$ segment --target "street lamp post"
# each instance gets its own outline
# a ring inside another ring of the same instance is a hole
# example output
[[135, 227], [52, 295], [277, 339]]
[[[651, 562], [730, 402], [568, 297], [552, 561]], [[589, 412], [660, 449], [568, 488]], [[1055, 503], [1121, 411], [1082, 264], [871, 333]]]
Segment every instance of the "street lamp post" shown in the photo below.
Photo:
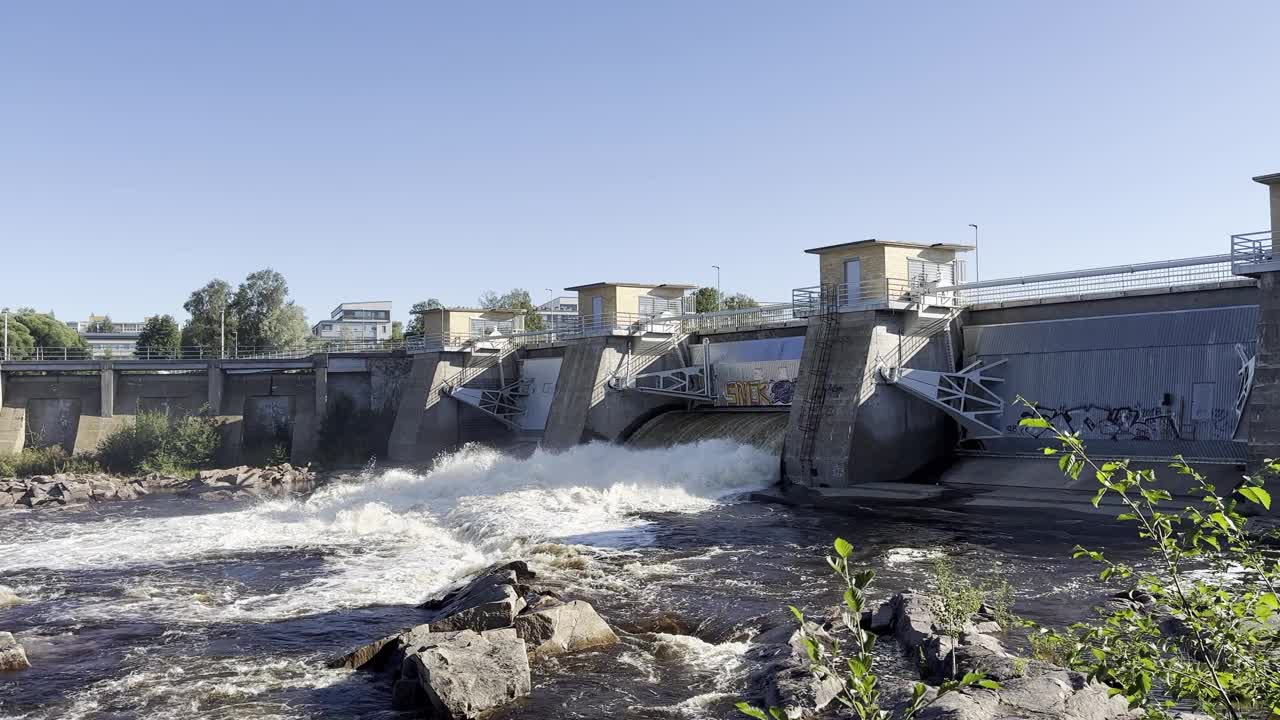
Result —
[[722, 307], [721, 286], [721, 268], [717, 265], [711, 266], [715, 269], [717, 278], [716, 289], [716, 312], [720, 311]]
[[220, 327], [220, 359], [226, 359], [225, 350], [225, 317], [226, 311], [224, 306], [221, 311], [220, 316], [221, 320]]
[[9, 314], [7, 307], [4, 313], [3, 347], [3, 359], [7, 361], [9, 357], [8, 346]]
[[974, 242], [974, 252], [975, 282], [980, 280], [978, 261], [978, 237], [979, 225], [970, 223], [969, 227], [973, 228]]

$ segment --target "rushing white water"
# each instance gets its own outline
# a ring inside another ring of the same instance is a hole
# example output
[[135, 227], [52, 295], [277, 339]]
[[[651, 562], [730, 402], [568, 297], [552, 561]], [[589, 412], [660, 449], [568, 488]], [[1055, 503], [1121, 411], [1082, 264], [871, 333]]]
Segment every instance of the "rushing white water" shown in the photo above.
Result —
[[[0, 524], [0, 569], [11, 572], [37, 568], [60, 571], [126, 568], [145, 570], [145, 580], [117, 591], [109, 604], [89, 597], [74, 612], [86, 620], [100, 613], [182, 622], [268, 620], [369, 605], [413, 603], [488, 562], [519, 553], [520, 547], [548, 540], [598, 546], [643, 545], [646, 523], [636, 512], [695, 512], [708, 509], [728, 495], [774, 482], [778, 459], [756, 448], [712, 440], [693, 446], [647, 450], [626, 450], [598, 443], [557, 454], [538, 452], [528, 459], [515, 459], [485, 447], [469, 447], [443, 458], [425, 475], [393, 469], [365, 482], [327, 486], [305, 500], [270, 502], [229, 511], [171, 517], [86, 516], [83, 521], [40, 525], [38, 534], [21, 521]], [[233, 581], [199, 588], [164, 571], [167, 567], [270, 551], [315, 552], [323, 565], [300, 589], [281, 593], [256, 593]]]

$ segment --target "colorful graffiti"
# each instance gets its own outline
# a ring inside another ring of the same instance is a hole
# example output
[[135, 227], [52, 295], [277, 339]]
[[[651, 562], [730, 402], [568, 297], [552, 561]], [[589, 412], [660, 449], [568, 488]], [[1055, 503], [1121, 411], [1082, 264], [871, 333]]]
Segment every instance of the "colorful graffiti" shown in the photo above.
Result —
[[763, 406], [790, 405], [794, 394], [794, 380], [781, 379], [772, 381], [760, 380], [742, 380], [726, 382], [724, 396], [725, 404], [735, 406]]
[[[1179, 429], [1169, 406], [1146, 408], [1139, 406], [1108, 407], [1088, 404], [1066, 408], [1038, 407], [1040, 414], [1051, 423], [1056, 430], [1067, 433], [1080, 432], [1087, 438], [1118, 440], [1163, 440], [1180, 439]], [[1006, 430], [1038, 438], [1052, 434], [1051, 430], [1044, 428], [1032, 428], [1019, 425], [1010, 425]], [[1030, 410], [1021, 414], [1022, 418], [1034, 416]]]

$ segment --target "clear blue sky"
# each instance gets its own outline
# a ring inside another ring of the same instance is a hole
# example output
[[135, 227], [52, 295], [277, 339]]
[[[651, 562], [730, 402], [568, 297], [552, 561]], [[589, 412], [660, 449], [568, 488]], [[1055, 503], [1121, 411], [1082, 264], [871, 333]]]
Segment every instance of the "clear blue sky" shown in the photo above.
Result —
[[724, 288], [775, 301], [816, 280], [816, 260], [802, 249], [867, 237], [956, 242], [970, 238], [969, 222], [982, 225], [982, 277], [1225, 252], [1228, 234], [1267, 228], [1265, 189], [1248, 178], [1280, 169], [1280, 2], [1079, 1], [1075, 2], [787, 2], [656, 0], [640, 2], [376, 2], [45, 0], [0, 5], [0, 305], [31, 305], [69, 319], [105, 312], [120, 320], [180, 310], [188, 292], [215, 276], [234, 282], [268, 264], [282, 272], [313, 322], [342, 300], [391, 299], [402, 319], [412, 301], [433, 295], [451, 304], [471, 303], [484, 289], [528, 288], [539, 301], [547, 289], [606, 279], [713, 283], [712, 263], [722, 266]]

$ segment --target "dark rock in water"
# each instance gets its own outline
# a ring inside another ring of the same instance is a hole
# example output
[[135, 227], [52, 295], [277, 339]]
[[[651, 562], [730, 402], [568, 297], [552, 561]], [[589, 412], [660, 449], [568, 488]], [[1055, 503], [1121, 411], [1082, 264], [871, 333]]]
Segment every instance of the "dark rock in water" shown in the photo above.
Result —
[[522, 614], [515, 618], [514, 625], [516, 632], [527, 644], [530, 656], [536, 659], [616, 644], [619, 638], [590, 604], [579, 600]]
[[[798, 629], [791, 625], [780, 625], [756, 636], [745, 656], [755, 667], [747, 678], [745, 694], [768, 707], [778, 707], [789, 718], [801, 718], [829, 707], [843, 686], [838, 676], [832, 675], [820, 680], [814, 675]], [[814, 623], [806, 623], [807, 630], [820, 642], [830, 647], [834, 639]]]
[[975, 615], [971, 629], [956, 639], [939, 633], [926, 597], [913, 593], [899, 593], [887, 604], [894, 609], [894, 634], [908, 654], [920, 658], [920, 671], [926, 679], [935, 682], [951, 677], [977, 671], [1001, 684], [998, 690], [971, 687], [944, 695], [920, 713], [919, 720], [993, 720], [1012, 717], [1063, 718], [1067, 720], [1102, 720], [1135, 719], [1141, 715], [1129, 710], [1123, 696], [1110, 697], [1106, 685], [1090, 682], [1081, 674], [1038, 661], [1019, 662], [1007, 652], [998, 638], [977, 630], [992, 622], [981, 615]]
[[872, 614], [867, 629], [879, 635], [886, 635], [894, 631], [894, 627], [895, 609], [891, 603], [884, 603]]
[[30, 664], [23, 648], [9, 632], [0, 632], [0, 672], [17, 671], [30, 668]]
[[435, 611], [435, 615], [430, 624], [433, 630], [440, 632], [466, 630], [480, 631], [510, 627], [516, 616], [525, 606], [524, 594], [528, 590], [518, 582], [519, 574], [515, 569], [500, 569], [481, 575], [459, 590], [453, 592], [440, 599], [424, 603], [421, 608]]
[[466, 631], [424, 634], [419, 644], [405, 648], [405, 656], [393, 690], [393, 703], [396, 709], [425, 711], [429, 717], [456, 720], [476, 718], [530, 693], [531, 679], [525, 644], [512, 628], [480, 632]]

